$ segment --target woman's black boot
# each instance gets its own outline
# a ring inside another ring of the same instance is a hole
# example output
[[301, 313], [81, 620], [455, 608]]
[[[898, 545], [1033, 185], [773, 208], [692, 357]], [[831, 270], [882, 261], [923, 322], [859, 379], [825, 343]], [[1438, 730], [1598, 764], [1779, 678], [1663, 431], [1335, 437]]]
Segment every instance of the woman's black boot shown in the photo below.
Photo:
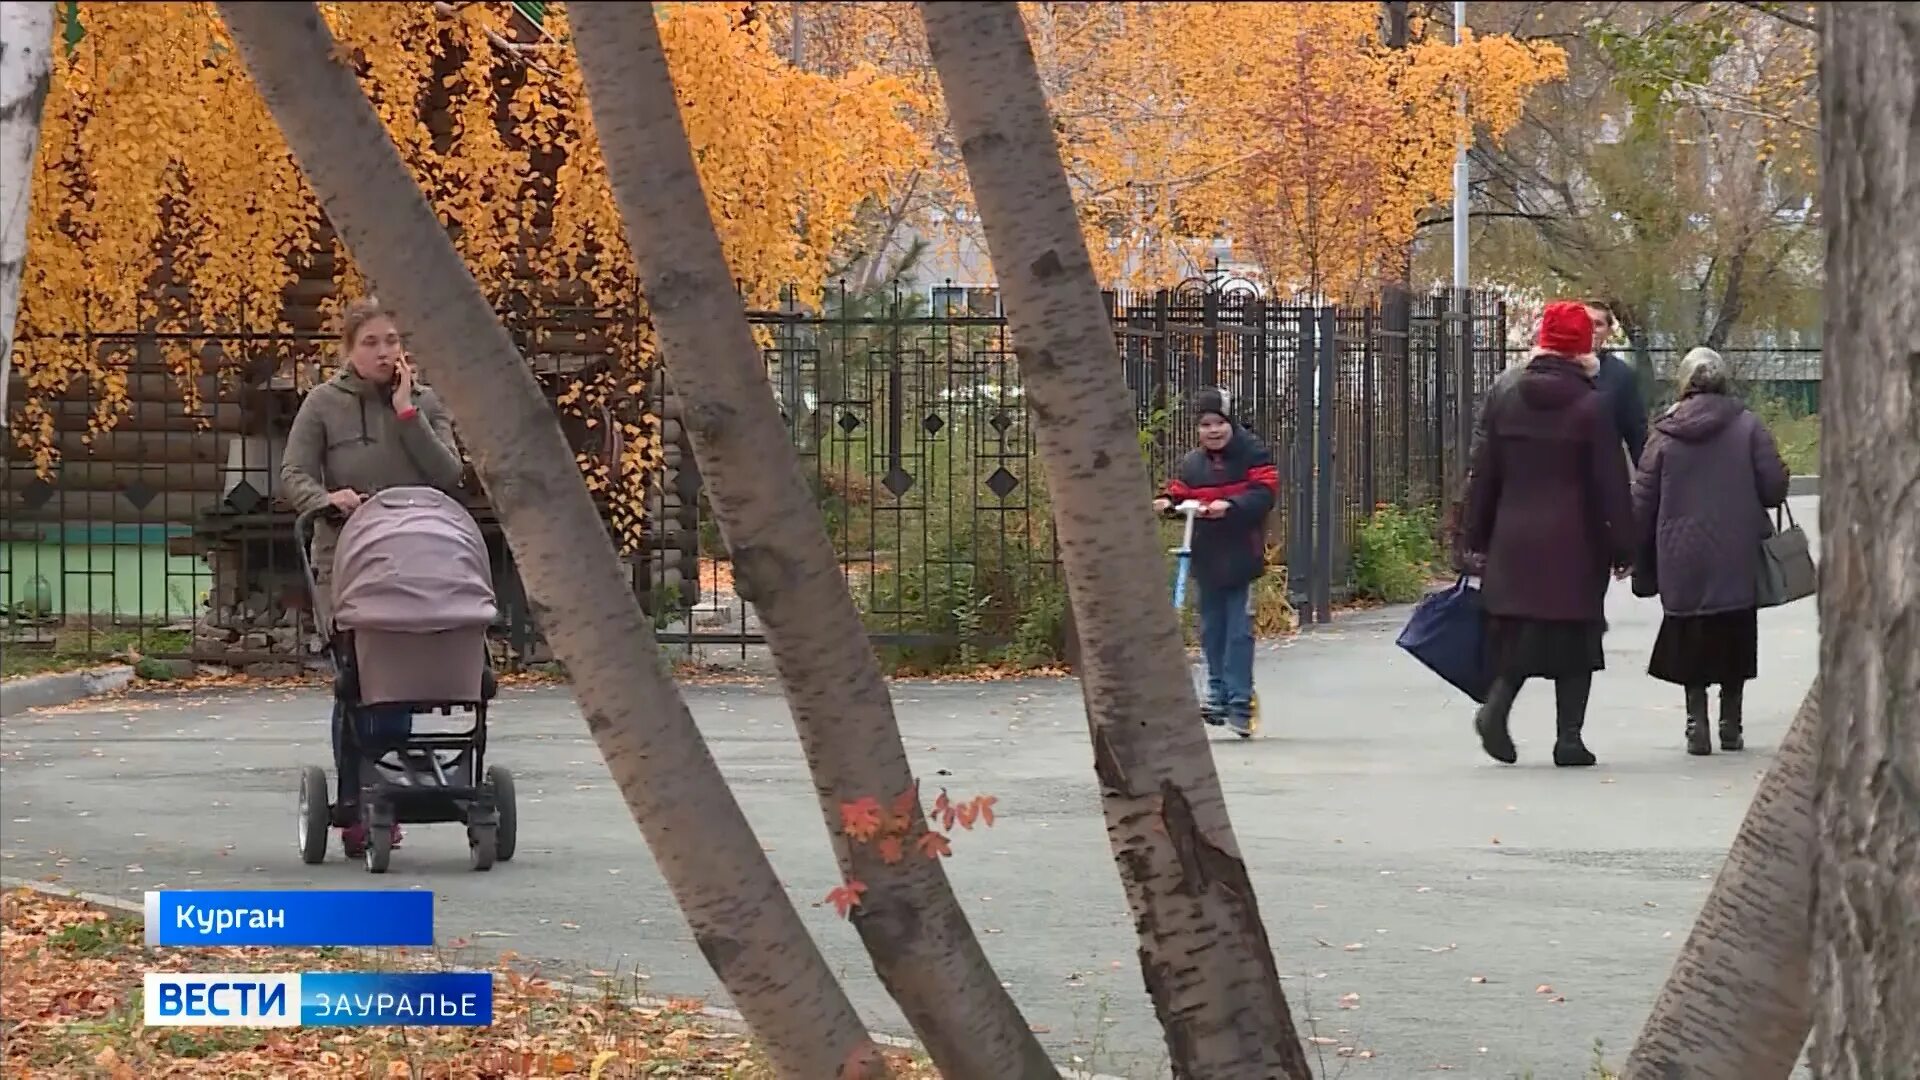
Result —
[[1554, 764], [1563, 767], [1587, 767], [1597, 764], [1596, 756], [1584, 745], [1582, 734], [1591, 688], [1592, 678], [1591, 673], [1574, 678], [1564, 678], [1556, 681], [1556, 703], [1557, 737], [1553, 753]]
[[1510, 736], [1509, 723], [1510, 713], [1520, 687], [1519, 681], [1499, 677], [1490, 687], [1487, 701], [1476, 714], [1475, 727], [1484, 751], [1495, 760], [1505, 764], [1514, 764], [1517, 760], [1517, 751]]
[[1686, 716], [1686, 742], [1688, 754], [1695, 756], [1706, 756], [1712, 753], [1711, 736], [1709, 726], [1709, 692], [1706, 686], [1687, 686], [1685, 690]]
[[1744, 750], [1743, 725], [1743, 709], [1744, 683], [1728, 683], [1722, 685], [1720, 697], [1721, 710], [1719, 724], [1719, 737], [1721, 750], [1730, 752]]

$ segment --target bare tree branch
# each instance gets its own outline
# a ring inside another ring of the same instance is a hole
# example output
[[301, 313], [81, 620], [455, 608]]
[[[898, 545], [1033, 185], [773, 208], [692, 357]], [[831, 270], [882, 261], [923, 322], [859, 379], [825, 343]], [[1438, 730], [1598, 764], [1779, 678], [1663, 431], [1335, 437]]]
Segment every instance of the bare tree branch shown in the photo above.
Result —
[[1786, 25], [1810, 32], [1817, 32], [1819, 28], [1817, 17], [1802, 18], [1787, 13], [1781, 5], [1760, 0], [1733, 0], [1736, 4], [1768, 16]]

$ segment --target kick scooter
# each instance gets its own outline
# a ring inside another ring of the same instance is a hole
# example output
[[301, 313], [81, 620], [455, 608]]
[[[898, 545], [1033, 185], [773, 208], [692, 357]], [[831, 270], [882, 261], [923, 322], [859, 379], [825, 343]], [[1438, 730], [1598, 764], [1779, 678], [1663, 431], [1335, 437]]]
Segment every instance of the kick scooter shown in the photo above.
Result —
[[[1173, 589], [1174, 607], [1177, 615], [1184, 610], [1187, 584], [1192, 556], [1192, 544], [1196, 518], [1205, 505], [1195, 500], [1186, 500], [1173, 507], [1175, 513], [1183, 515], [1185, 519], [1182, 539], [1179, 547], [1170, 550], [1176, 555], [1176, 574]], [[1249, 723], [1247, 730], [1233, 729], [1242, 738], [1249, 738], [1259, 729], [1260, 711], [1257, 690], [1251, 697]], [[1201, 688], [1204, 696], [1204, 683]]]

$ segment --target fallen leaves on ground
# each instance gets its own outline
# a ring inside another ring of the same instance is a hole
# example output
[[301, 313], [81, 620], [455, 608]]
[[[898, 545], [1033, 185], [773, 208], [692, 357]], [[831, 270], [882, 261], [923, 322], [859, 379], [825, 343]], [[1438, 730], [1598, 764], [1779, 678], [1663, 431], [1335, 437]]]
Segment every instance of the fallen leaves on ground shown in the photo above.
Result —
[[[19, 1078], [83, 1076], [112, 1078], [267, 1077], [318, 1080], [346, 1076], [404, 1078], [592, 1077], [597, 1080], [668, 1076], [770, 1080], [775, 1075], [746, 1036], [720, 1028], [701, 1017], [699, 1001], [629, 1002], [616, 994], [582, 995], [504, 966], [494, 973], [494, 1024], [484, 1028], [144, 1028], [139, 994], [144, 971], [285, 972], [396, 969], [409, 962], [391, 950], [227, 948], [147, 950], [139, 920], [109, 915], [76, 901], [20, 888], [0, 897], [1, 1014], [7, 1019], [0, 1054]], [[893, 1075], [910, 1080], [937, 1080], [938, 1074], [926, 1064], [896, 1056]]]

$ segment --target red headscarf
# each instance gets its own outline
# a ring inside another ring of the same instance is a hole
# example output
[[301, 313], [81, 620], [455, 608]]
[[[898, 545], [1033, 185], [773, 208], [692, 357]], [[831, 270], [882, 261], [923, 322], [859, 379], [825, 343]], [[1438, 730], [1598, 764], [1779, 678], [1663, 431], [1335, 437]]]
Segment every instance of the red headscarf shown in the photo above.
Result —
[[1544, 311], [1535, 343], [1542, 352], [1571, 359], [1589, 354], [1593, 351], [1593, 330], [1591, 317], [1585, 305], [1579, 302], [1562, 300], [1549, 303]]

